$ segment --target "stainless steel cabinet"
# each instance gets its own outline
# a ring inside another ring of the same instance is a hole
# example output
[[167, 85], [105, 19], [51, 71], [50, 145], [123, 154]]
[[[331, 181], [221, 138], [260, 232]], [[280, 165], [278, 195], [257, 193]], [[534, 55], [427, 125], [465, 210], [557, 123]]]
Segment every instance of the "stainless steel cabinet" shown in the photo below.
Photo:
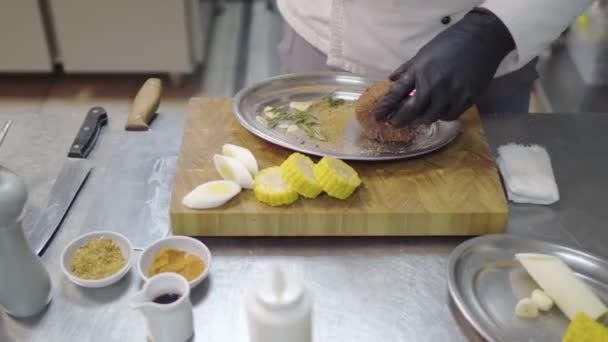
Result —
[[56, 35], [59, 58], [66, 72], [157, 72], [179, 74], [189, 73], [202, 61], [205, 36], [212, 10], [211, 2], [196, 0], [49, 0], [50, 8]]

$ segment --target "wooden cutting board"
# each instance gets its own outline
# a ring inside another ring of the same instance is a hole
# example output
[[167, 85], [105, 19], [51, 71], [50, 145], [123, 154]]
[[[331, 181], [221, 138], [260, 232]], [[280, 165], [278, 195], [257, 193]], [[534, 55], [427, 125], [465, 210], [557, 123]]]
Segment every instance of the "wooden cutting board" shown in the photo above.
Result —
[[452, 143], [438, 152], [422, 157], [408, 160], [387, 162], [349, 162], [360, 174], [363, 184], [350, 198], [344, 201], [333, 199], [324, 194], [314, 200], [301, 198], [294, 204], [284, 207], [270, 207], [256, 201], [251, 190], [245, 190], [223, 207], [206, 210], [191, 210], [181, 204], [182, 198], [195, 187], [202, 183], [220, 178], [212, 162], [213, 155], [220, 152], [223, 143], [231, 143], [247, 147], [254, 153], [261, 168], [278, 165], [292, 152], [262, 140], [240, 126], [233, 117], [230, 98], [194, 98], [190, 100], [170, 206], [171, 223], [174, 234], [196, 236], [323, 236], [406, 235], [477, 235], [503, 232], [508, 216], [508, 207], [492, 154], [485, 137], [477, 111], [473, 108], [462, 116], [463, 129], [461, 135]]

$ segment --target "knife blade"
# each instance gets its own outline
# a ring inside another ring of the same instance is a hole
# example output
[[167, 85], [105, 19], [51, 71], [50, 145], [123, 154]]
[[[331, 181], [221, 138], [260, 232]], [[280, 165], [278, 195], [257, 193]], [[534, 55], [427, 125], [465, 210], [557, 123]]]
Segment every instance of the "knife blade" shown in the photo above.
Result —
[[106, 110], [101, 107], [93, 107], [88, 112], [68, 153], [68, 158], [64, 163], [50, 192], [46, 207], [34, 226], [29, 228], [27, 237], [31, 247], [37, 255], [42, 255], [58, 229], [66, 215], [93, 167], [92, 163], [86, 159], [96, 143], [102, 126], [106, 124], [108, 119]]
[[8, 120], [5, 124], [0, 132], [0, 144], [1, 146], [12, 124], [12, 120]]

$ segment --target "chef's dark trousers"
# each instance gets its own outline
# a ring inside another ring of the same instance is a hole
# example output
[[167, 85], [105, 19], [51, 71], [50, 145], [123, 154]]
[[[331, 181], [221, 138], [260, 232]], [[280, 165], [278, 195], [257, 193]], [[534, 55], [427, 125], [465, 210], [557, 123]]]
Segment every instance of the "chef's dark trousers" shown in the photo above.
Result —
[[[538, 77], [536, 66], [537, 58], [520, 69], [494, 79], [482, 97], [476, 102], [481, 113], [525, 113], [529, 112], [530, 94], [533, 83]], [[323, 71], [344, 71], [326, 65], [327, 56], [296, 33], [289, 25], [285, 25], [285, 31], [283, 39], [278, 48], [283, 72], [288, 73]]]

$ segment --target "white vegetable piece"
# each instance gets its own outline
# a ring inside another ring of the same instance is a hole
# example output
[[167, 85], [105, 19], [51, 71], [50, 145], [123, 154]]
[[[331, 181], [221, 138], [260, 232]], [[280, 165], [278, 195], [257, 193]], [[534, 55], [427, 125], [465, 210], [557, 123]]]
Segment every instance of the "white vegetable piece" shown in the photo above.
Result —
[[281, 129], [285, 129], [286, 130], [289, 126], [289, 124], [280, 124], [277, 126]]
[[554, 302], [567, 317], [572, 320], [575, 315], [580, 312], [584, 313], [589, 317], [595, 320], [608, 311], [608, 307], [600, 300], [582, 280], [578, 278], [572, 270], [560, 259], [554, 256], [541, 254], [521, 253], [515, 256], [535, 281]]
[[526, 298], [522, 299], [517, 303], [515, 308], [515, 312], [518, 317], [529, 318], [534, 318], [538, 316], [538, 308], [534, 302], [529, 298]]
[[313, 102], [305, 101], [293, 101], [289, 103], [289, 107], [296, 110], [305, 111], [311, 106]]
[[553, 300], [543, 291], [539, 289], [535, 289], [532, 293], [531, 295], [531, 299], [536, 305], [539, 309], [543, 311], [547, 311], [551, 309], [553, 306]]
[[241, 187], [236, 182], [225, 180], [219, 180], [215, 181], [211, 181], [198, 186], [183, 198], [182, 202], [186, 207], [194, 209], [207, 209], [221, 206], [237, 195], [241, 191]]
[[252, 152], [248, 149], [243, 147], [231, 144], [224, 144], [222, 148], [222, 154], [225, 156], [231, 157], [236, 159], [243, 163], [249, 172], [254, 176], [258, 171], [258, 166], [257, 161], [255, 157]]
[[286, 131], [286, 133], [293, 133], [299, 130], [298, 126], [291, 124], [293, 125], [289, 125]]
[[216, 154], [213, 159], [216, 169], [222, 177], [226, 180], [230, 180], [235, 182], [243, 188], [252, 189], [253, 187], [253, 178], [251, 174], [247, 169], [244, 164], [235, 158], [229, 157], [222, 155]]
[[273, 119], [276, 115], [274, 112], [274, 108], [269, 106], [266, 106], [263, 111], [264, 111], [264, 113], [265, 117], [269, 119]]
[[263, 117], [264, 116], [259, 115], [257, 116], [256, 117], [256, 121], [265, 126], [269, 125], [268, 124], [267, 120]]

